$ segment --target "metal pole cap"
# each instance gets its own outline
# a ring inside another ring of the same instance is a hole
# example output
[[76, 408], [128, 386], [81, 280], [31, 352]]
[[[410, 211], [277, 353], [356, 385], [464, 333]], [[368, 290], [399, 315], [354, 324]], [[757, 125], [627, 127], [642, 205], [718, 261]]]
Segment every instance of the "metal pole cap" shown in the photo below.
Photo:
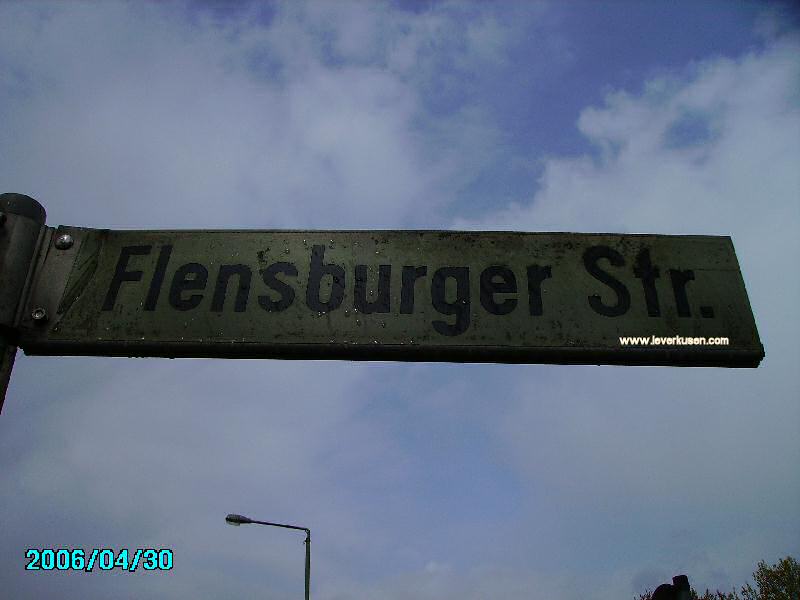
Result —
[[40, 225], [44, 225], [46, 221], [46, 212], [43, 206], [39, 202], [27, 195], [15, 193], [4, 193], [0, 195], [0, 211], [30, 218]]

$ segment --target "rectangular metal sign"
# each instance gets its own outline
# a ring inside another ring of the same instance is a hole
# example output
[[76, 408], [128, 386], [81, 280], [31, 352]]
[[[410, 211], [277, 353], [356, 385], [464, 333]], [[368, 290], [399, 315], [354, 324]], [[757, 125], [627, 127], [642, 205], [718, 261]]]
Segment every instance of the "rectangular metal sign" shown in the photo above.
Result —
[[[120, 231], [63, 227], [49, 230], [20, 327], [20, 345], [27, 354], [204, 357], [324, 358], [423, 361], [609, 364], [756, 367], [764, 355], [730, 237], [551, 233], [410, 231]], [[75, 239], [71, 246], [55, 243], [64, 233]]]

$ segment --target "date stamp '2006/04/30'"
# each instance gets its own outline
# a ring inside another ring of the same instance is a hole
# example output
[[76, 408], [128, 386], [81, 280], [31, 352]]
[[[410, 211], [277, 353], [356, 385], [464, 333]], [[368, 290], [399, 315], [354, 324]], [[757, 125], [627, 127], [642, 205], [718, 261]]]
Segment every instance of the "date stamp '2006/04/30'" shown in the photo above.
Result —
[[68, 570], [90, 572], [97, 568], [103, 571], [119, 570], [133, 572], [140, 568], [146, 571], [164, 571], [173, 569], [173, 549], [140, 548], [135, 550], [122, 549], [116, 550], [109, 548], [95, 548], [89, 551], [79, 548], [28, 548], [25, 553], [26, 563], [25, 570], [32, 571], [64, 571]]

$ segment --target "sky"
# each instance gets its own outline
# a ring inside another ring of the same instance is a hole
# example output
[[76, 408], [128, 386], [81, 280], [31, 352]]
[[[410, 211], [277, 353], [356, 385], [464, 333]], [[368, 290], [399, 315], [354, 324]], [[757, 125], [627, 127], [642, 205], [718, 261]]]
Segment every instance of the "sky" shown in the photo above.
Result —
[[[288, 598], [302, 595], [303, 535], [293, 531], [223, 523], [228, 512], [312, 529], [312, 597], [322, 599], [627, 599], [685, 572], [695, 589], [729, 589], [747, 582], [758, 561], [800, 555], [800, 318], [800, 235], [800, 11], [790, 2], [508, 2], [392, 2], [158, 3], [2, 2], [0, 10], [0, 191], [30, 194], [47, 209], [47, 224], [120, 229], [446, 229], [731, 235], [767, 358], [755, 369], [250, 360], [17, 357], [0, 423], [0, 583], [9, 598]], [[25, 572], [26, 548], [173, 548], [171, 572]]]

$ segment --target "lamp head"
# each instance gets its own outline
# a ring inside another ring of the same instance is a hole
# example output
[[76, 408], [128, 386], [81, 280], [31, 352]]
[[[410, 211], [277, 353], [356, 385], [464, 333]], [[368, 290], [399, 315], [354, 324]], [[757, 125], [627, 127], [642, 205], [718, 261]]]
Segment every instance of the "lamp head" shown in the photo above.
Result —
[[225, 519], [226, 523], [231, 525], [238, 526], [242, 524], [252, 523], [251, 519], [242, 515], [236, 514], [228, 514]]

